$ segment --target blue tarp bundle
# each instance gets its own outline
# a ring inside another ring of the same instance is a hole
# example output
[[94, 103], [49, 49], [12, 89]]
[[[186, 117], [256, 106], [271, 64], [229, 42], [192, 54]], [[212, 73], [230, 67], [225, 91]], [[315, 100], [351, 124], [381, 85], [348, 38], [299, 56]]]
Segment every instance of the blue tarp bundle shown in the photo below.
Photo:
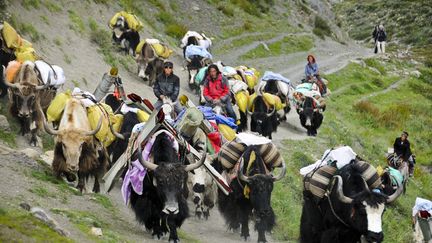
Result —
[[203, 47], [194, 45], [190, 45], [186, 47], [185, 55], [189, 58], [193, 56], [199, 56], [204, 57], [210, 59], [212, 59], [212, 55]]
[[272, 72], [273, 71], [265, 71], [265, 72], [261, 80], [265, 81], [272, 80], [278, 80], [288, 84], [290, 84], [290, 80], [287, 78], [286, 78], [280, 74]]

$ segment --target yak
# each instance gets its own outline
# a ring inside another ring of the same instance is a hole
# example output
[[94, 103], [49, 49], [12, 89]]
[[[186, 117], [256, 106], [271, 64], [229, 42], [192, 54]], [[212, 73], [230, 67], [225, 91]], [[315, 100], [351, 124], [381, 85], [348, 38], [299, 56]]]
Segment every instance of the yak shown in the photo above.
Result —
[[153, 48], [147, 43], [145, 43], [142, 48], [141, 52], [137, 54], [136, 61], [138, 65], [138, 76], [146, 81], [147, 79], [149, 82], [149, 86], [152, 86], [155, 81], [157, 76], [163, 72], [163, 65], [164, 61], [155, 55]]
[[276, 108], [268, 108], [267, 104], [266, 104], [262, 95], [257, 95], [254, 101], [253, 107], [254, 107], [253, 112], [248, 111], [251, 117], [251, 131], [256, 132], [260, 134], [265, 137], [272, 139], [272, 133], [276, 131], [279, 123], [277, 119], [276, 112]]
[[[268, 170], [259, 152], [259, 146], [252, 145], [247, 148], [240, 160], [240, 165], [237, 173], [238, 178], [231, 181], [230, 186], [233, 191], [228, 196], [219, 190], [218, 197], [218, 206], [221, 213], [225, 219], [229, 229], [236, 230], [241, 227], [241, 236], [244, 240], [248, 240], [250, 236], [248, 223], [252, 214], [255, 219], [255, 230], [258, 231], [258, 242], [266, 242], [265, 232], [270, 232], [275, 225], [275, 215], [271, 205], [271, 195], [274, 183], [283, 178], [286, 172], [286, 165], [282, 161], [282, 170], [280, 174], [275, 177], [267, 172]], [[243, 162], [251, 159], [253, 152], [255, 155], [255, 160], [251, 162], [245, 167]], [[245, 197], [245, 189], [246, 185], [249, 189], [249, 195]]]
[[284, 110], [284, 115], [278, 118], [281, 120], [286, 120], [286, 115], [290, 112], [291, 108], [288, 98], [288, 94], [286, 94], [282, 93], [278, 86], [278, 82], [282, 82], [281, 81], [275, 80], [267, 80], [263, 91], [277, 96], [281, 99], [282, 102], [286, 104], [283, 110]]
[[42, 127], [42, 115], [40, 111], [46, 111], [52, 99], [54, 98], [56, 91], [49, 88], [50, 83], [49, 79], [46, 84], [42, 84], [35, 70], [35, 63], [26, 60], [21, 66], [17, 72], [13, 83], [5, 82], [5, 83], [9, 88], [9, 110], [12, 116], [18, 118], [20, 125], [20, 133], [23, 135], [31, 133], [30, 144], [34, 146], [38, 145], [37, 134]]
[[302, 104], [297, 110], [300, 120], [302, 126], [307, 129], [307, 132], [308, 136], [316, 136], [317, 134], [317, 129], [321, 126], [323, 119], [323, 115], [319, 110], [317, 107], [316, 101], [311, 97], [305, 96]]
[[169, 241], [177, 243], [179, 240], [177, 233], [177, 228], [181, 227], [184, 221], [189, 215], [189, 210], [186, 199], [188, 195], [187, 182], [188, 172], [200, 167], [206, 158], [205, 154], [198, 163], [186, 165], [182, 164], [171, 139], [167, 134], [161, 132], [156, 138], [153, 144], [151, 151], [153, 158], [153, 162], [146, 161], [142, 156], [142, 149], [139, 145], [138, 152], [138, 158], [141, 164], [147, 169], [148, 173], [144, 179], [143, 184], [143, 191], [142, 195], [138, 195], [132, 189], [130, 198], [131, 206], [139, 222], [145, 225], [148, 230], [152, 230], [153, 237], [160, 239], [164, 234], [169, 232]]
[[353, 164], [349, 164], [341, 169], [338, 174], [334, 176], [331, 185], [323, 199], [318, 202], [314, 201], [314, 197], [310, 191], [303, 191], [304, 204], [302, 212], [300, 230], [300, 241], [303, 243], [322, 243], [327, 242], [342, 243], [359, 242], [362, 237], [368, 242], [382, 242], [384, 237], [382, 230], [382, 217], [385, 207], [385, 203], [390, 203], [396, 199], [402, 191], [401, 187], [394, 193], [388, 196], [380, 192], [370, 191], [369, 187], [361, 175], [361, 173]]
[[78, 173], [78, 183], [77, 187], [81, 192], [85, 187], [85, 180], [92, 174], [95, 178], [93, 192], [100, 192], [100, 186], [99, 182], [109, 166], [109, 160], [105, 147], [93, 136], [100, 130], [102, 123], [102, 116], [99, 120], [97, 127], [92, 131], [87, 116], [87, 112], [79, 100], [72, 98], [67, 101], [59, 124], [58, 131], [49, 126], [45, 119], [43, 119], [44, 128], [48, 133], [56, 136], [55, 140], [54, 155], [52, 166], [57, 178], [64, 174], [69, 181], [74, 181], [76, 178], [74, 173]]
[[133, 30], [129, 28], [129, 26], [127, 22], [123, 16], [119, 16], [114, 26], [113, 32], [112, 36], [113, 42], [123, 47], [125, 54], [128, 54], [132, 52], [132, 55], [135, 56], [135, 51], [140, 41], [140, 36], [138, 32]]
[[193, 175], [191, 172], [189, 175], [189, 179], [188, 183], [189, 189], [191, 193], [192, 200], [195, 205], [195, 216], [199, 219], [203, 218], [207, 220], [210, 215], [210, 210], [214, 207], [216, 200], [217, 187], [216, 184], [212, 178], [208, 173], [205, 168], [199, 167], [193, 171]]

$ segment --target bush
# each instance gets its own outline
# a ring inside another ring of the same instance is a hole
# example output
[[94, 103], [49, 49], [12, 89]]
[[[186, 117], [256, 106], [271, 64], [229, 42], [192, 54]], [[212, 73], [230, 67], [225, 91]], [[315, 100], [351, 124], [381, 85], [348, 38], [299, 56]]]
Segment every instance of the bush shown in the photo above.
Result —
[[23, 0], [22, 3], [22, 5], [25, 9], [30, 10], [31, 6], [32, 7], [36, 9], [39, 9], [40, 7], [40, 0]]
[[234, 9], [228, 5], [223, 3], [222, 3], [218, 5], [217, 8], [220, 11], [225, 15], [230, 17], [234, 16]]
[[378, 117], [380, 114], [380, 112], [378, 108], [373, 104], [366, 100], [363, 100], [358, 102], [353, 105], [354, 110], [361, 113], [372, 116], [373, 117]]
[[173, 16], [169, 13], [165, 11], [162, 11], [158, 13], [156, 17], [157, 17], [158, 20], [162, 22], [162, 23], [166, 25], [171, 24], [173, 24], [175, 22]]
[[71, 21], [70, 28], [76, 32], [82, 34], [85, 30], [85, 26], [83, 21], [79, 15], [74, 11], [72, 10], [68, 10], [69, 16], [69, 20]]
[[167, 25], [165, 30], [166, 34], [172, 37], [179, 39], [183, 37], [186, 33], [188, 29], [187, 28], [187, 27], [181, 24], [171, 24]]
[[319, 37], [323, 39], [324, 39], [324, 36], [331, 36], [332, 32], [329, 26], [326, 21], [322, 18], [320, 16], [316, 15], [315, 17], [313, 33]]

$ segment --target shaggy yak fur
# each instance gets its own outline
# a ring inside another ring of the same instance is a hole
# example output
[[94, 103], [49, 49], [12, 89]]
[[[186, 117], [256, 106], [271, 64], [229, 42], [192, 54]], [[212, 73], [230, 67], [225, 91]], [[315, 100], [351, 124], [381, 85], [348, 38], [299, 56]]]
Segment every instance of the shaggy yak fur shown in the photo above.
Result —
[[[189, 216], [189, 210], [186, 199], [188, 195], [187, 180], [188, 175], [180, 161], [171, 141], [165, 134], [160, 134], [155, 140], [151, 153], [154, 159], [153, 162], [158, 165], [155, 171], [149, 171], [143, 182], [143, 191], [142, 195], [138, 195], [132, 189], [130, 198], [132, 208], [135, 213], [137, 219], [140, 223], [144, 224], [147, 229], [153, 231], [152, 235], [160, 239], [162, 235], [169, 232], [169, 240], [175, 242], [180, 242], [177, 233], [177, 228], [180, 228], [185, 219]], [[164, 210], [168, 203], [178, 204], [178, 212], [167, 214]]]
[[365, 203], [374, 209], [386, 202], [386, 195], [380, 194], [366, 190], [364, 182], [360, 172], [351, 164], [344, 167], [339, 173], [343, 181], [343, 191], [345, 195], [352, 198], [353, 202], [349, 204], [341, 202], [337, 196], [336, 190], [338, 181], [334, 186], [329, 198], [336, 213], [348, 226], [345, 225], [335, 217], [331, 210], [329, 202], [325, 197], [317, 203], [314, 199], [314, 196], [308, 191], [303, 192], [304, 203], [301, 218], [300, 241], [304, 243], [322, 243], [326, 242], [343, 243], [349, 243], [360, 242], [361, 235], [365, 235], [367, 242], [381, 242], [383, 239], [383, 232], [376, 233], [367, 230], [368, 225], [367, 214], [365, 208]]
[[258, 95], [254, 101], [254, 110], [251, 116], [251, 131], [256, 132], [260, 134], [265, 137], [272, 139], [272, 133], [276, 131], [279, 124], [276, 113], [275, 111], [269, 118], [268, 114], [272, 112], [270, 110], [267, 106], [262, 96]]
[[163, 65], [164, 61], [156, 56], [151, 46], [147, 43], [145, 43], [140, 53], [137, 53], [137, 57], [136, 59], [138, 66], [138, 75], [139, 77], [149, 81], [149, 85], [152, 86], [155, 81], [157, 76], [163, 72]]
[[[256, 158], [251, 167], [249, 173], [245, 173], [248, 167], [246, 163], [243, 167], [243, 173], [249, 177], [250, 182], [248, 183], [235, 179], [231, 181], [230, 186], [233, 191], [227, 196], [219, 190], [218, 195], [218, 203], [219, 209], [225, 219], [226, 222], [229, 229], [236, 230], [241, 227], [241, 237], [246, 240], [250, 237], [248, 224], [252, 214], [255, 221], [255, 230], [258, 231], [258, 242], [266, 242], [265, 232], [271, 232], [271, 231], [275, 225], [275, 215], [271, 206], [271, 195], [273, 188], [274, 181], [271, 175], [266, 175], [266, 171], [264, 163], [259, 153], [258, 147], [250, 145], [243, 155], [244, 161], [249, 161], [252, 152], [256, 153]], [[247, 185], [250, 189], [249, 198], [246, 198], [244, 194], [244, 187]], [[220, 163], [216, 166], [217, 170], [222, 171]]]
[[316, 136], [317, 134], [317, 129], [321, 126], [323, 118], [323, 114], [318, 111], [315, 110], [316, 106], [316, 104], [313, 98], [309, 97], [305, 97], [304, 103], [303, 103], [302, 107], [298, 110], [300, 121], [302, 126], [307, 129], [307, 132], [308, 136]]
[[3, 66], [6, 68], [9, 62], [16, 59], [15, 54], [14, 56], [13, 51], [6, 51], [5, 52], [6, 48], [3, 41], [0, 36], [0, 98], [2, 98], [6, 96], [8, 91], [8, 87], [5, 83], [3, 69], [2, 65]]

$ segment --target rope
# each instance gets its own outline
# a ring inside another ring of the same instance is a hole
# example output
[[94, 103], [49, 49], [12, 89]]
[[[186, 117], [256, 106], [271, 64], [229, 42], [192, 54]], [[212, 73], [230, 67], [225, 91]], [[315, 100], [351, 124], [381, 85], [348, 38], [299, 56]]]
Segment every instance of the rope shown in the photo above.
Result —
[[343, 224], [347, 227], [349, 227], [349, 225], [338, 216], [335, 211], [331, 202], [330, 198], [330, 194], [333, 189], [334, 183], [335, 180], [333, 180], [331, 185], [330, 188], [328, 188], [325, 194], [325, 196], [326, 196], [331, 210], [334, 216]]

